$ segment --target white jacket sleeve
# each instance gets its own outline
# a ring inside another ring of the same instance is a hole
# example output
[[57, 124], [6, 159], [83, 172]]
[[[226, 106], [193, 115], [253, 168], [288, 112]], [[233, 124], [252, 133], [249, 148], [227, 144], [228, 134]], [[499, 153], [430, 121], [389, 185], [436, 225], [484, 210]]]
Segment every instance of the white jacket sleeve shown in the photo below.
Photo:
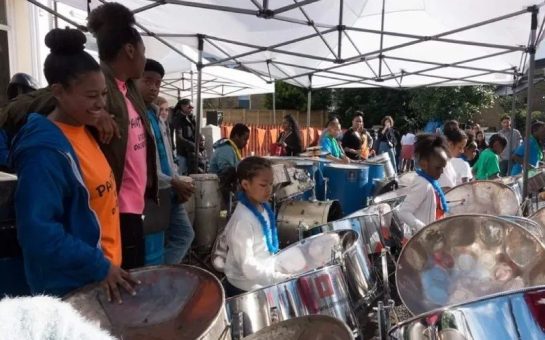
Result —
[[228, 250], [229, 256], [237, 265], [241, 271], [245, 279], [255, 284], [264, 286], [274, 284], [286, 279], [290, 276], [276, 271], [272, 255], [268, 257], [258, 256], [254, 253], [254, 243], [264, 241], [261, 235], [256, 235], [254, 229], [247, 221], [239, 220], [231, 225], [228, 235]]
[[416, 217], [418, 211], [420, 216], [423, 213], [418, 210], [424, 208], [423, 205], [429, 195], [433, 195], [433, 189], [429, 190], [429, 187], [426, 182], [417, 180], [415, 180], [408, 194], [402, 204], [400, 205], [398, 215], [401, 219], [401, 220], [412, 228], [420, 229], [426, 225], [427, 223]]

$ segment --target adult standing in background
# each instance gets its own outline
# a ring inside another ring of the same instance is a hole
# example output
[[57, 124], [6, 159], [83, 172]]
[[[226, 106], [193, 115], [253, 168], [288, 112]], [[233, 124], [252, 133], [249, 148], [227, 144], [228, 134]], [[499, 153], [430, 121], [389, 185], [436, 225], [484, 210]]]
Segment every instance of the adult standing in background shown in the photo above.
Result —
[[352, 125], [344, 134], [342, 140], [342, 146], [347, 157], [354, 160], [368, 159], [373, 142], [371, 136], [364, 127], [364, 114], [360, 111], [356, 111], [352, 121]]
[[114, 173], [119, 190], [119, 201], [123, 267], [129, 269], [143, 266], [145, 253], [143, 223], [142, 219], [146, 198], [157, 200], [158, 190], [155, 144], [146, 111], [146, 107], [134, 80], [142, 77], [146, 61], [143, 41], [139, 33], [134, 27], [135, 21], [133, 13], [127, 8], [117, 3], [107, 3], [92, 10], [88, 18], [88, 28], [97, 41], [101, 66], [105, 76], [108, 92], [106, 110], [110, 115], [103, 116], [102, 120], [114, 120], [119, 130], [119, 135], [109, 139], [100, 132], [101, 147]]
[[193, 166], [196, 147], [195, 145], [196, 133], [196, 122], [195, 117], [193, 114], [193, 105], [189, 99], [181, 99], [176, 105], [173, 110], [174, 111], [172, 119], [172, 130], [175, 135], [176, 147], [176, 153], [178, 157], [178, 162], [180, 174], [188, 174], [192, 172], [194, 168]]
[[508, 172], [508, 168], [509, 160], [512, 154], [518, 147], [522, 142], [522, 136], [519, 130], [512, 128], [511, 123], [512, 125], [511, 119], [508, 115], [504, 115], [501, 119], [501, 130], [497, 133], [507, 139], [507, 145], [506, 147], [500, 156], [500, 170], [501, 176], [507, 176]]
[[477, 131], [475, 134], [475, 140], [480, 151], [484, 151], [488, 146], [485, 139], [484, 132], [481, 130], [477, 130]]
[[289, 115], [284, 116], [282, 127], [283, 130], [276, 142], [276, 146], [283, 148], [284, 152], [281, 155], [290, 156], [296, 156], [303, 151], [303, 144], [298, 124], [292, 115], [288, 114]]
[[398, 143], [394, 129], [394, 119], [390, 116], [386, 116], [382, 119], [381, 123], [383, 127], [379, 131], [374, 147], [377, 155], [388, 153], [393, 169], [397, 169], [396, 162], [396, 147]]

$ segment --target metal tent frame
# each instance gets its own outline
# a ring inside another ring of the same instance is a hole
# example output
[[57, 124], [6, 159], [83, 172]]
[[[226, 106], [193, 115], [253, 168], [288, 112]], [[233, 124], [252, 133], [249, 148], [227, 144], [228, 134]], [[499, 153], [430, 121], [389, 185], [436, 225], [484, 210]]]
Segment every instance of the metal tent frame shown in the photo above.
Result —
[[[258, 76], [267, 82], [286, 81], [308, 89], [307, 126], [310, 122], [311, 96], [314, 78], [327, 79], [338, 82], [318, 87], [358, 87], [362, 86], [396, 88], [405, 88], [403, 81], [409, 77], [416, 76], [431, 78], [430, 82], [418, 86], [481, 85], [497, 85], [501, 82], [483, 81], [475, 78], [487, 75], [512, 75], [515, 80], [528, 71], [528, 113], [526, 119], [526, 141], [529, 137], [533, 105], [536, 44], [543, 39], [545, 17], [538, 23], [539, 8], [543, 6], [542, 1], [523, 9], [432, 35], [421, 35], [387, 31], [384, 29], [386, 0], [382, 0], [381, 23], [379, 30], [347, 26], [344, 17], [344, 0], [338, 0], [338, 25], [325, 24], [314, 21], [306, 11], [307, 7], [324, 0], [293, 0], [292, 4], [273, 8], [268, 0], [248, 0], [249, 7], [237, 7], [218, 5], [203, 2], [176, 0], [147, 0], [151, 3], [132, 10], [139, 14], [163, 6], [172, 5], [253, 16], [263, 20], [281, 21], [289, 25], [304, 25], [312, 28], [313, 33], [269, 45], [259, 45], [207, 34], [184, 34], [160, 32], [153, 32], [141, 24], [137, 24], [142, 34], [153, 37], [172, 49], [181, 56], [195, 64], [197, 69], [197, 121], [201, 123], [202, 117], [201, 94], [203, 90], [202, 77], [203, 68], [214, 65], [234, 64]], [[449, 38], [455, 34], [521, 16], [530, 14], [528, 43], [522, 46]], [[430, 41], [463, 46], [480, 47], [495, 51], [471, 58], [448, 63], [438, 61], [403, 58], [390, 54], [396, 50]], [[520, 53], [520, 61], [518, 67], [499, 69], [472, 66], [467, 64], [511, 53]], [[324, 45], [331, 56], [317, 55], [286, 49], [290, 45], [302, 42], [308, 42], [312, 39], [318, 39]], [[252, 56], [256, 56], [265, 52], [275, 53], [276, 55], [332, 64], [325, 67], [316, 67], [270, 58], [258, 61], [243, 59]], [[366, 52], [360, 51], [353, 35], [358, 33], [378, 35], [380, 39], [380, 45], [378, 49]], [[168, 41], [176, 38], [193, 39], [197, 41], [198, 59], [194, 61]], [[404, 70], [393, 72], [389, 62], [401, 61], [425, 65], [421, 69], [409, 72]], [[346, 72], [341, 69], [352, 64], [370, 69], [372, 77], [362, 76]], [[528, 197], [528, 162], [529, 144], [525, 143], [523, 196]], [[205, 46], [225, 57], [205, 64], [202, 58]], [[34, 4], [83, 30], [84, 28], [34, 0], [26, 0]], [[449, 67], [474, 72], [462, 77], [452, 77], [445, 73]], [[383, 42], [385, 37], [409, 39], [405, 42], [386, 47]], [[343, 42], [345, 37], [349, 47], [357, 51], [357, 55], [345, 56]], [[289, 11], [297, 11], [304, 19], [286, 15]], [[389, 86], [384, 83], [389, 80], [394, 80], [397, 86]], [[234, 48], [238, 53], [228, 53], [226, 46]], [[332, 38], [337, 43], [336, 50], [329, 42]], [[378, 67], [372, 68], [371, 61], [378, 62]], [[200, 123], [196, 135], [200, 136]], [[108, 1], [98, 0], [103, 3]]]

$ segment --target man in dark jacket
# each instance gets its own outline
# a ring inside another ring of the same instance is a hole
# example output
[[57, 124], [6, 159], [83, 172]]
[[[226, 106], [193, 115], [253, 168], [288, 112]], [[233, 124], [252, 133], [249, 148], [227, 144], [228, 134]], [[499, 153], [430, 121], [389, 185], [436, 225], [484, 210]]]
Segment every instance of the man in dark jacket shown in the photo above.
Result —
[[176, 152], [178, 159], [180, 174], [194, 173], [195, 169], [194, 161], [195, 157], [196, 122], [193, 113], [193, 107], [189, 99], [181, 99], [174, 108], [174, 111], [172, 119], [172, 130], [175, 134], [176, 148]]

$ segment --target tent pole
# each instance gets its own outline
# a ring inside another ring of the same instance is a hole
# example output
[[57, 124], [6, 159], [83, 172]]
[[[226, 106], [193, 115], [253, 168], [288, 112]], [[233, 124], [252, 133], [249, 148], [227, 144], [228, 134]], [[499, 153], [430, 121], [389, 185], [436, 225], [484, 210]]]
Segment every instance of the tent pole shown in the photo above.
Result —
[[190, 72], [190, 89], [191, 101], [194, 105], [195, 104], [194, 91], [194, 78], [193, 76], [194, 74], [192, 70]]
[[273, 125], [276, 125], [276, 93], [275, 95], [276, 89], [275, 90], [276, 84], [276, 83], [277, 82], [273, 81], [273, 86], [272, 101], [273, 119]]
[[309, 145], [311, 141], [310, 140], [310, 135], [308, 132], [310, 128], [310, 117], [311, 113], [312, 95], [312, 75], [309, 75], [309, 83], [307, 99], [307, 117], [306, 121], [307, 129], [307, 145]]
[[516, 115], [515, 111], [516, 107], [516, 97], [515, 90], [517, 81], [516, 80], [516, 74], [515, 77], [512, 88], [512, 101], [511, 122], [511, 128], [509, 144], [507, 147], [509, 148], [509, 156], [508, 161], [507, 174], [505, 175], [509, 176], [512, 166], [512, 162], [511, 155], [513, 151], [512, 147], [512, 143], [514, 135], [514, 130], [516, 127]]
[[339, 16], [338, 37], [338, 45], [337, 58], [342, 61], [342, 37], [344, 29], [343, 24], [343, 14], [344, 0], [338, 0], [340, 1], [339, 6]]
[[199, 150], [201, 130], [202, 110], [201, 100], [202, 100], [201, 94], [202, 86], [203, 51], [204, 39], [202, 35], [198, 35], [198, 52], [197, 75], [197, 101], [196, 106], [197, 110], [196, 121], [195, 146], [195, 163], [193, 169], [194, 173], [198, 173], [199, 155]]
[[529, 161], [529, 157], [530, 147], [529, 138], [531, 135], [531, 126], [533, 105], [534, 89], [535, 60], [536, 46], [536, 34], [538, 22], [537, 18], [539, 10], [537, 6], [533, 6], [531, 10], [531, 23], [530, 44], [528, 48], [529, 57], [528, 82], [528, 87], [527, 110], [525, 129], [525, 141], [523, 175], [523, 198], [528, 197], [528, 183]]

